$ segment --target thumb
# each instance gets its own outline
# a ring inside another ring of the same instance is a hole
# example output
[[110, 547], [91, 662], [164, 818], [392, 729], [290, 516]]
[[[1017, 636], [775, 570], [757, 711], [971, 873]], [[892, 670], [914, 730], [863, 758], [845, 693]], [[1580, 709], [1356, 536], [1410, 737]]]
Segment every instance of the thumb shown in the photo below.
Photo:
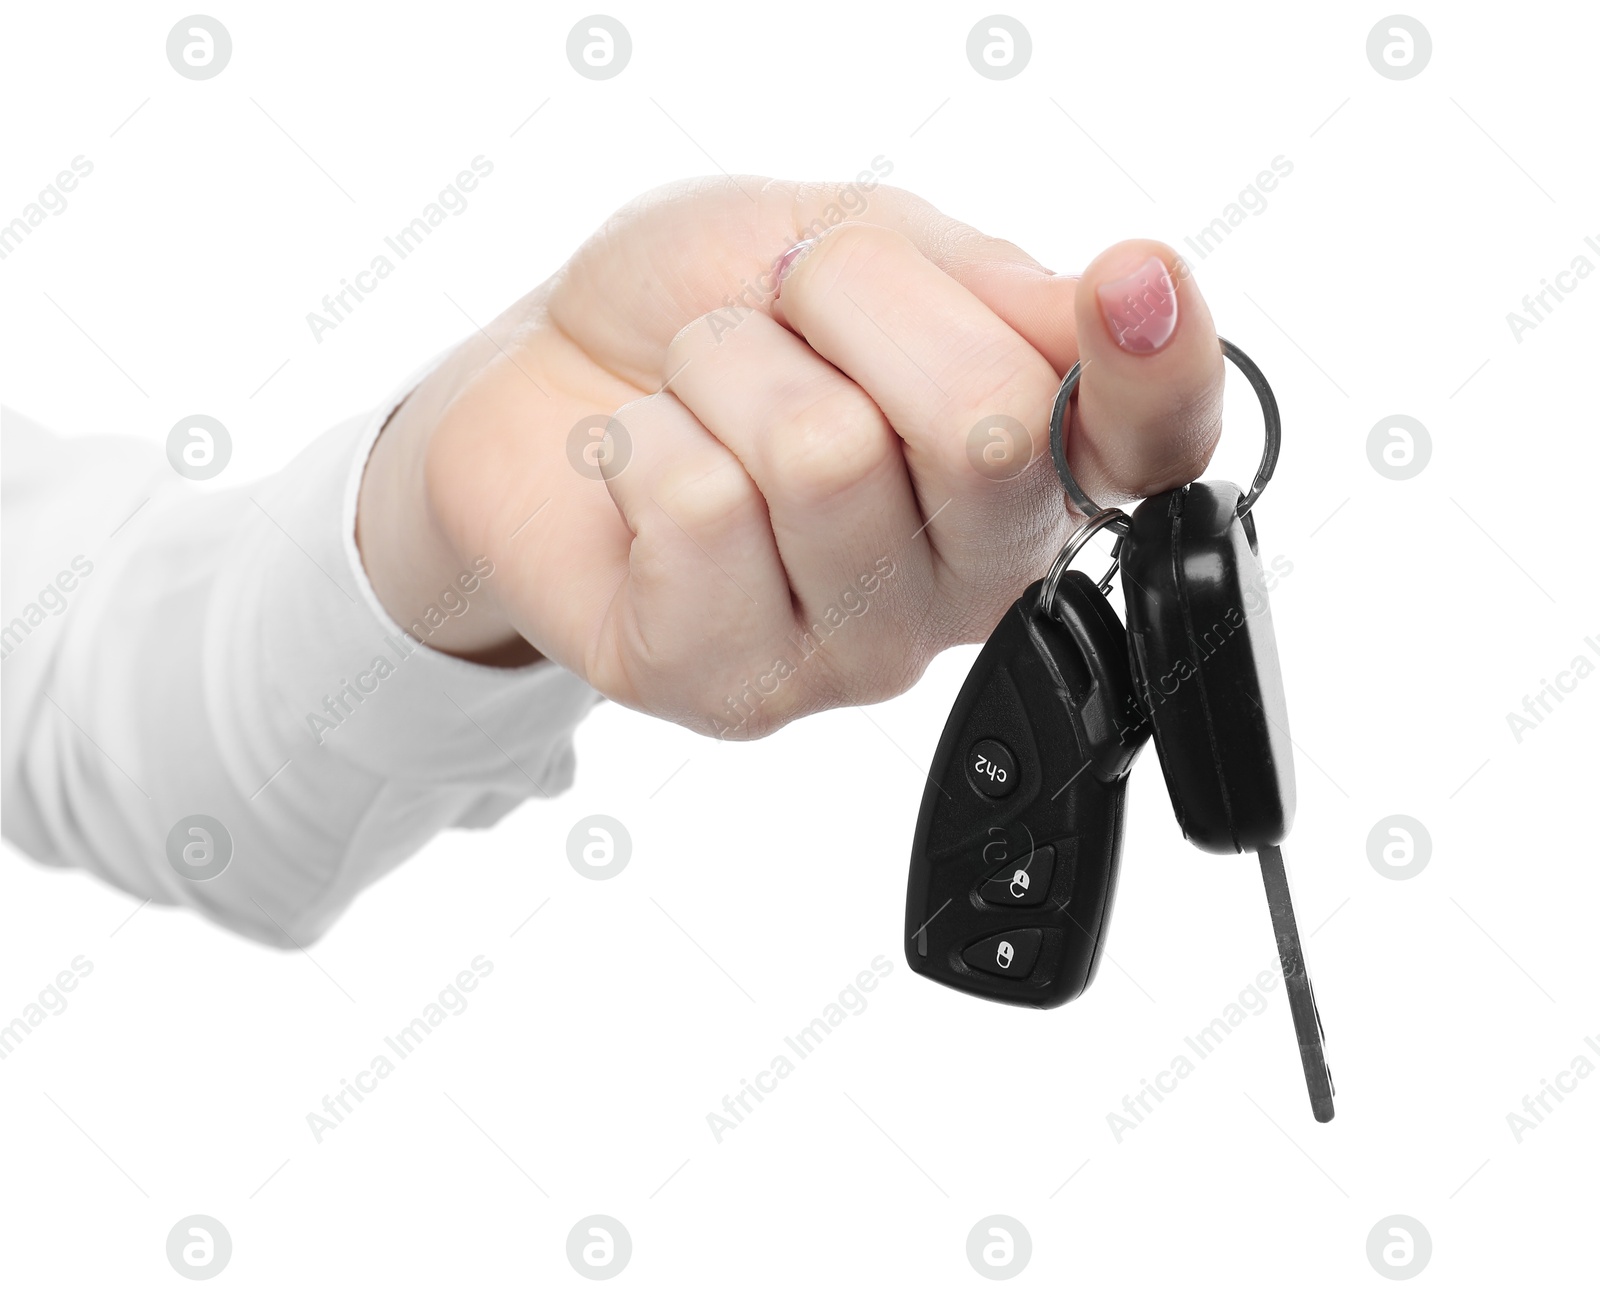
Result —
[[1154, 494], [1192, 480], [1204, 471], [1220, 434], [1224, 366], [1216, 329], [1190, 269], [1169, 246], [1150, 240], [1132, 240], [1115, 245], [1089, 263], [1077, 285], [1075, 312], [1082, 371], [1065, 448], [1074, 475], [1095, 502], [1106, 505]]

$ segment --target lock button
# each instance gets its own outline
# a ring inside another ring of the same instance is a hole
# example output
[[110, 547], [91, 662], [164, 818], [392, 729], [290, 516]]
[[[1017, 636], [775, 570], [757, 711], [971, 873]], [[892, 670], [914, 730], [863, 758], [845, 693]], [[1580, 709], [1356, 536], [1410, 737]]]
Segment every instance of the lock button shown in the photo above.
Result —
[[1038, 929], [1023, 929], [1005, 932], [985, 938], [967, 947], [963, 952], [963, 960], [972, 968], [1014, 979], [1023, 979], [1029, 976], [1037, 959], [1042, 940], [1042, 931]]
[[1055, 865], [1055, 851], [1051, 845], [1036, 846], [1032, 852], [991, 873], [979, 888], [980, 899], [991, 904], [1022, 907], [1042, 904], [1049, 892]]

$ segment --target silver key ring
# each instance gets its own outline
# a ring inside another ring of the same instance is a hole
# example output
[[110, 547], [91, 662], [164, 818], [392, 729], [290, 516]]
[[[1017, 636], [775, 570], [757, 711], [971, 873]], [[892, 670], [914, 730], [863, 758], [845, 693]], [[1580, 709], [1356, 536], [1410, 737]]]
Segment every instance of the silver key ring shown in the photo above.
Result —
[[[1262, 459], [1252, 486], [1239, 502], [1237, 513], [1242, 519], [1258, 500], [1273, 475], [1280, 450], [1281, 420], [1276, 399], [1262, 371], [1242, 350], [1224, 338], [1219, 340], [1222, 352], [1248, 379], [1260, 401], [1265, 423], [1265, 445]], [[1051, 453], [1060, 479], [1072, 504], [1091, 521], [1105, 511], [1086, 495], [1073, 476], [1065, 457], [1063, 429], [1066, 412], [1083, 371], [1081, 359], [1073, 365], [1059, 388], [1050, 418], [1049, 430]], [[1123, 524], [1115, 529], [1121, 534], [1126, 535], [1128, 524], [1123, 514]]]
[[[1060, 583], [1074, 558], [1097, 532], [1120, 521], [1124, 525], [1120, 530], [1125, 532], [1128, 516], [1119, 509], [1111, 508], [1096, 512], [1070, 536], [1052, 565], [1041, 586], [1038, 606], [1038, 610], [1042, 615], [1051, 616]], [[1120, 533], [1112, 549], [1111, 566], [1096, 586], [1102, 594], [1109, 594], [1111, 582], [1119, 568], [1122, 537]]]

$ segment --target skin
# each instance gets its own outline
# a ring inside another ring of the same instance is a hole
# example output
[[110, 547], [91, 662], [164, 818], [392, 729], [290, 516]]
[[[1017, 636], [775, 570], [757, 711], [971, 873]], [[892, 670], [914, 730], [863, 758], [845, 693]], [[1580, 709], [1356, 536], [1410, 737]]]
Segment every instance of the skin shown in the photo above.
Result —
[[[827, 227], [771, 293], [751, 292], [740, 309], [724, 306], [816, 227], [841, 190], [746, 176], [680, 182], [644, 195], [611, 217], [555, 275], [466, 341], [406, 399], [376, 443], [360, 491], [356, 537], [376, 593], [399, 623], [408, 624], [481, 557], [495, 565], [467, 614], [450, 619], [430, 643], [445, 652], [500, 666], [551, 658], [618, 702], [709, 734], [751, 739], [818, 709], [879, 701], [908, 689], [940, 650], [985, 638], [1022, 589], [1041, 576], [1081, 518], [1066, 509], [1047, 446], [1048, 415], [1061, 376], [1080, 355], [1086, 363], [1066, 441], [1075, 476], [1102, 506], [1192, 481], [1204, 469], [1219, 434], [1223, 365], [1212, 320], [1192, 276], [1167, 245], [1141, 240], [1115, 245], [1076, 276], [1054, 274], [1015, 245], [978, 233], [907, 192], [879, 185], [848, 221]], [[1177, 328], [1160, 348], [1140, 355], [1119, 348], [1095, 294], [1156, 256], [1168, 266], [1177, 289]], [[587, 477], [568, 461], [569, 429], [609, 414], [625, 426], [632, 451]], [[1031, 437], [997, 477], [981, 472], [969, 452], [969, 431], [998, 414], [1018, 419]], [[804, 657], [798, 640], [839, 606], [862, 608]], [[746, 716], [725, 702], [761, 677], [761, 698]], [[781, 682], [770, 671], [780, 658], [794, 667]]]

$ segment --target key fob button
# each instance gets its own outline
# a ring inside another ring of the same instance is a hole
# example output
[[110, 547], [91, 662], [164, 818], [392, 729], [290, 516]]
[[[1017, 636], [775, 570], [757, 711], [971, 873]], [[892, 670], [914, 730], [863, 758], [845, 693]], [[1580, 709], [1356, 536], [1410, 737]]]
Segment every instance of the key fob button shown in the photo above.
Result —
[[1043, 845], [1035, 848], [1030, 855], [1023, 856], [997, 871], [992, 871], [979, 890], [980, 899], [992, 904], [1007, 906], [1032, 906], [1042, 904], [1049, 892], [1055, 865], [1055, 852], [1053, 846]]
[[963, 952], [963, 960], [973, 968], [1014, 979], [1023, 979], [1029, 976], [1037, 959], [1042, 939], [1042, 931], [1038, 929], [1023, 929], [1005, 932], [985, 938], [967, 947]]
[[1018, 784], [1018, 769], [1016, 759], [1005, 745], [994, 739], [983, 739], [974, 744], [969, 752], [967, 762], [967, 776], [974, 790], [987, 797], [998, 799], [1009, 796]]

